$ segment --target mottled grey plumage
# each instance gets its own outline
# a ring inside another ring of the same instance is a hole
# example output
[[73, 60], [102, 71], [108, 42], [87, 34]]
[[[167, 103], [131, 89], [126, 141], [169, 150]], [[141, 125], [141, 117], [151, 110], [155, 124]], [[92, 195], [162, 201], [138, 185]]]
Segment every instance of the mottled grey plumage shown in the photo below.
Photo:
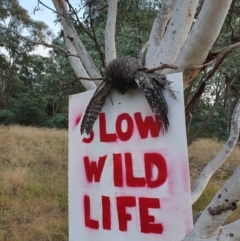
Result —
[[[147, 73], [145, 72], [147, 69], [143, 67], [139, 60], [133, 57], [125, 56], [114, 60], [110, 62], [106, 70], [104, 80], [96, 90], [86, 109], [81, 126], [81, 133], [82, 135], [85, 131], [88, 135], [90, 133], [97, 118], [104, 104], [107, 95], [112, 87], [116, 88], [122, 95], [130, 88], [134, 88], [139, 87], [145, 96], [154, 114], [159, 117], [163, 124], [163, 131], [166, 132], [169, 126], [168, 113], [168, 107], [165, 99], [163, 95], [162, 90], [171, 84], [171, 82], [167, 80], [165, 76], [158, 73]], [[172, 96], [175, 96], [173, 92], [169, 90]]]

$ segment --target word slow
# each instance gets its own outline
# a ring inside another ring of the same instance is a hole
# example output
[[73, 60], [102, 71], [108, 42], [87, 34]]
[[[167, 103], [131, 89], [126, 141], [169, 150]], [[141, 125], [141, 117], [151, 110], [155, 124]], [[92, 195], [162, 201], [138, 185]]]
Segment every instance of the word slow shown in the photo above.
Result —
[[[115, 142], [119, 139], [122, 141], [126, 141], [130, 140], [134, 132], [137, 131], [141, 139], [147, 139], [150, 135], [153, 139], [159, 136], [162, 125], [162, 123], [158, 117], [148, 116], [147, 115], [144, 119], [141, 112], [137, 112], [133, 114], [133, 118], [129, 113], [123, 113], [119, 115], [116, 119], [115, 124], [115, 132], [111, 133], [107, 132], [107, 125], [108, 127], [107, 119], [105, 113], [99, 113], [99, 132], [100, 142]], [[94, 131], [92, 131], [88, 137], [83, 137], [83, 143], [91, 143], [94, 138]], [[137, 130], [133, 129], [136, 127]]]

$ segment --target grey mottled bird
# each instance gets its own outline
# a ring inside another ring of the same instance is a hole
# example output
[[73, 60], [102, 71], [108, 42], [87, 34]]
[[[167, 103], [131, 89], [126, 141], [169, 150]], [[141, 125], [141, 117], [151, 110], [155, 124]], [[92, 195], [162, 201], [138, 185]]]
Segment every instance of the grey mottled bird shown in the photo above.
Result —
[[146, 98], [152, 111], [155, 115], [159, 117], [163, 124], [162, 129], [165, 133], [167, 131], [169, 126], [168, 113], [168, 107], [166, 101], [162, 92], [162, 90], [168, 88], [170, 95], [174, 98], [176, 98], [174, 94], [169, 87], [171, 82], [167, 80], [165, 76], [158, 73], [148, 73], [146, 68], [143, 67], [139, 60], [133, 57], [128, 56], [124, 56], [111, 61], [106, 69], [105, 76], [103, 81], [96, 90], [93, 96], [88, 105], [83, 118], [81, 126], [81, 133], [82, 135], [85, 131], [88, 135], [90, 133], [97, 118], [104, 104], [107, 95], [112, 87], [113, 87], [117, 90], [123, 95], [129, 88], [134, 88], [138, 87], [142, 91]]

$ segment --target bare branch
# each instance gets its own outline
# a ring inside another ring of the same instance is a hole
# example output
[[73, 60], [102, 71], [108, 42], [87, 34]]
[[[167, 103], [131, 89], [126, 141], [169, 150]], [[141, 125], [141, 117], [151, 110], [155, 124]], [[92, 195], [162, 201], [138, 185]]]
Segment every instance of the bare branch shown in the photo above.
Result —
[[223, 163], [230, 154], [236, 144], [239, 137], [240, 117], [240, 99], [239, 99], [235, 107], [232, 117], [230, 133], [230, 135], [226, 143], [214, 159], [208, 163], [200, 175], [193, 188], [192, 189], [192, 203], [193, 203], [198, 199], [205, 188], [212, 175], [213, 175]]
[[[201, 65], [191, 65], [187, 67], [184, 70], [183, 74], [185, 77], [188, 76], [188, 78], [184, 80], [184, 86], [186, 87], [190, 86], [188, 85], [193, 83], [193, 82], [203, 69], [204, 69], [209, 66], [209, 65], [215, 62], [215, 60], [213, 60], [209, 62], [210, 64], [206, 63]], [[229, 52], [225, 52], [227, 53], [223, 53], [216, 62], [213, 68], [208, 72], [207, 73], [204, 79], [206, 82], [210, 80], [210, 79], [218, 69], [227, 56], [231, 53]]]
[[229, 216], [233, 210], [235, 210], [240, 199], [240, 165], [238, 167], [232, 176], [225, 184], [217, 193], [208, 206], [202, 213], [196, 223], [193, 229], [187, 237], [183, 241], [219, 241], [240, 241], [240, 231], [239, 227], [240, 223], [240, 220], [234, 222], [230, 224], [225, 226], [221, 226]]
[[116, 55], [115, 36], [115, 30], [117, 11], [117, 6], [118, 0], [109, 0], [108, 5], [109, 5], [108, 9], [108, 13], [106, 26], [105, 31], [105, 48], [106, 62], [107, 66], [113, 59], [116, 59]]
[[192, 112], [192, 111], [201, 97], [204, 91], [206, 86], [206, 82], [203, 80], [202, 80], [199, 85], [196, 91], [189, 102], [187, 104], [185, 108], [185, 111], [186, 115], [187, 115]]
[[76, 18], [76, 20], [70, 17], [71, 20], [73, 21], [77, 21], [78, 25], [77, 23], [76, 29], [77, 28], [81, 31], [85, 33], [92, 39], [94, 39], [94, 36], [85, 28], [83, 24], [80, 20], [76, 11], [74, 7], [73, 9], [73, 7], [69, 1], [70, 0], [65, 0], [67, 3], [69, 8], [72, 12]]
[[223, 54], [221, 53], [231, 52], [236, 49], [239, 48], [240, 48], [240, 42], [233, 44], [219, 49], [217, 50], [210, 51], [209, 54], [212, 55]]
[[209, 214], [213, 216], [222, 214], [223, 212], [232, 211], [236, 210], [237, 208], [237, 203], [236, 201], [238, 201], [237, 199], [235, 202], [228, 203], [224, 203], [215, 207], [211, 208], [213, 207], [210, 207], [206, 210], [208, 210]]
[[[205, 64], [197, 66], [194, 66], [192, 67], [193, 71], [196, 70], [195, 74], [198, 73], [200, 73], [200, 71], [203, 68], [209, 67], [209, 65], [215, 62], [216, 62], [215, 66], [205, 75], [199, 86], [197, 90], [191, 99], [187, 104], [185, 108], [185, 112], [187, 117], [189, 115], [194, 108], [200, 99], [205, 89], [206, 85], [206, 84], [218, 69], [219, 67], [228, 55], [229, 54], [228, 52], [224, 54], [217, 60], [217, 63], [216, 60], [213, 60]], [[193, 135], [189, 141], [188, 140], [188, 144], [189, 146], [192, 142], [197, 136], [202, 129], [208, 122], [215, 111], [220, 100], [220, 99], [217, 98], [217, 100], [214, 104], [206, 119], [205, 120], [199, 128]], [[218, 96], [220, 92], [218, 92], [217, 94]], [[221, 87], [220, 89], [219, 91], [221, 91]], [[192, 81], [191, 85], [193, 83]]]
[[210, 66], [216, 62], [216, 59], [213, 60], [208, 62], [201, 65], [195, 65], [194, 67], [198, 69], [203, 69]]
[[94, 26], [93, 22], [92, 11], [92, 4], [93, 3], [89, 4], [89, 11], [90, 25], [92, 30], [93, 36], [93, 40], [95, 44], [97, 50], [99, 54], [102, 64], [103, 67], [106, 67], [104, 57], [104, 53], [102, 52], [98, 42], [97, 39]]
[[[209, 122], [217, 107], [220, 101], [224, 95], [225, 91], [223, 91], [220, 96], [217, 97], [212, 107], [208, 113], [207, 117], [205, 119], [201, 124], [200, 126], [193, 135], [192, 135], [190, 140], [188, 141], [188, 145], [192, 145], [191, 144], [202, 130], [208, 123]], [[221, 87], [219, 91], [219, 92], [221, 91]], [[205, 81], [204, 82], [205, 84]], [[219, 93], [218, 94], [219, 96]]]
[[[89, 78], [89, 76], [86, 71], [86, 70], [83, 65], [80, 59], [69, 56], [68, 59], [77, 77], [81, 76], [84, 77]], [[81, 83], [86, 90], [96, 89], [96, 84], [93, 83], [95, 82], [92, 82], [84, 80], [80, 80]], [[64, 34], [65, 44], [66, 44], [66, 48], [70, 51], [77, 54], [76, 50], [72, 44], [72, 43]]]
[[148, 69], [144, 70], [144, 72], [149, 73], [153, 73], [153, 72], [167, 68], [173, 69], [177, 69], [179, 67], [177, 66], [167, 64], [163, 64], [159, 66], [151, 69]]
[[98, 52], [101, 60], [102, 62], [102, 66], [105, 67], [104, 54], [101, 50], [101, 49], [97, 40], [93, 23], [92, 12], [92, 2], [88, 3], [89, 7], [89, 14], [90, 24], [92, 31], [92, 35], [90, 32], [83, 24], [80, 20], [78, 16], [78, 14], [75, 9], [71, 4], [69, 1], [70, 0], [65, 0], [67, 3], [70, 10], [74, 15], [76, 18], [75, 22], [76, 20], [78, 23], [79, 24], [75, 27], [77, 28], [82, 32], [86, 33], [93, 41]]
[[57, 11], [60, 15], [61, 20], [64, 32], [65, 35], [69, 37], [72, 41], [71, 42], [79, 56], [80, 56], [81, 61], [85, 68], [89, 76], [93, 78], [100, 77], [101, 77], [100, 73], [99, 72], [91, 58], [85, 47], [79, 38], [79, 37], [71, 20], [69, 20], [70, 17], [67, 9], [66, 2], [63, 0], [52, 0], [55, 7]]
[[223, 62], [227, 57], [230, 53], [231, 52], [224, 52], [219, 58], [214, 66], [207, 74], [205, 78], [205, 81], [209, 81], [210, 79], [215, 73], [219, 68]]
[[78, 21], [74, 19], [69, 16], [70, 17], [63, 16], [64, 15], [62, 14], [61, 14], [56, 11], [45, 4], [40, 0], [38, 0], [38, 4], [39, 3], [48, 9], [52, 11], [59, 16], [62, 16], [66, 18], [67, 18], [72, 21]]
[[[4, 29], [3, 30], [11, 32], [20, 38], [33, 44], [38, 45], [42, 45], [49, 48], [53, 48], [59, 50], [64, 53], [66, 57], [70, 54], [64, 49], [57, 45], [53, 44], [49, 44], [45, 42], [41, 41], [36, 41], [28, 37], [21, 35], [20, 33], [16, 31], [3, 26], [3, 25], [0, 24], [0, 29]], [[76, 56], [74, 57], [78, 57], [80, 56]]]

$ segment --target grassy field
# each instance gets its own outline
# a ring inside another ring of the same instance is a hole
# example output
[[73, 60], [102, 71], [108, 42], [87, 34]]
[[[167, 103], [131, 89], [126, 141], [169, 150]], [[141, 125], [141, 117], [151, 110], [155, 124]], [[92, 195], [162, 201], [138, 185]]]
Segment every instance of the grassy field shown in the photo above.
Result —
[[[0, 241], [59, 241], [68, 240], [68, 212], [67, 189], [67, 175], [68, 163], [67, 156], [68, 152], [67, 141], [67, 131], [50, 129], [41, 129], [15, 126], [5, 127], [0, 127], [0, 233]], [[209, 202], [218, 189], [232, 174], [239, 162], [240, 152], [240, 146], [237, 146], [234, 151], [220, 170], [215, 174], [206, 190], [200, 199], [193, 207], [194, 214], [200, 212]], [[190, 146], [189, 151], [191, 178], [194, 181], [206, 163], [214, 157], [220, 149], [223, 144], [212, 140], [204, 139], [197, 141]], [[238, 209], [230, 216], [229, 222], [240, 217], [240, 213]]]

